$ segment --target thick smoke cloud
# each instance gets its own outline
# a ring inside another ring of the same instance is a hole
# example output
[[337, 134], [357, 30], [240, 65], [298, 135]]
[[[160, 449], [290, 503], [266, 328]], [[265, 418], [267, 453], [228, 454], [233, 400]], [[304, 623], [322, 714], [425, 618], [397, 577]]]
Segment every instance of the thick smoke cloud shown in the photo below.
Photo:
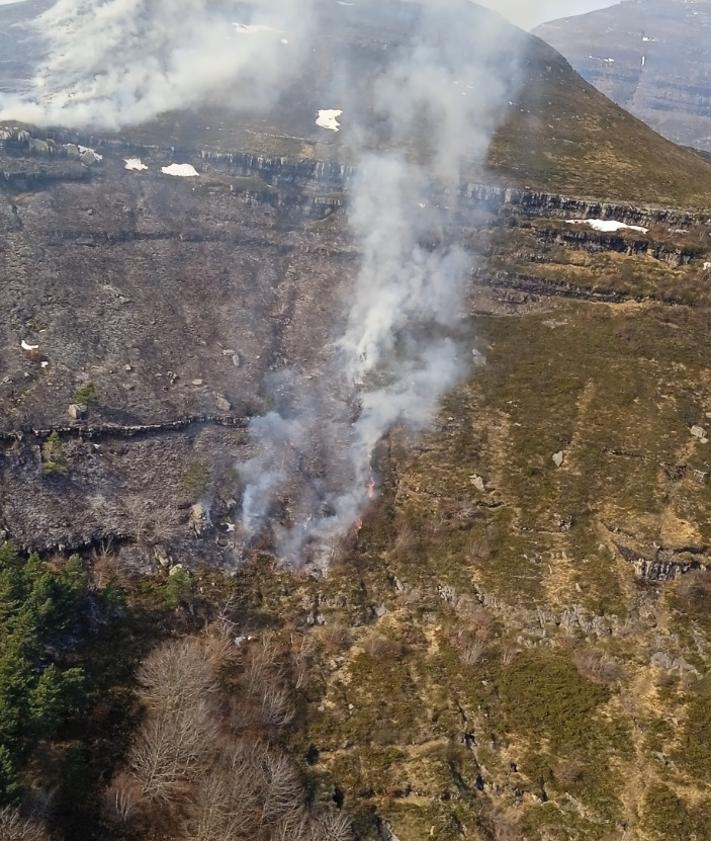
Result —
[[[501, 43], [511, 32], [496, 15], [483, 16], [476, 31], [462, 25], [463, 4], [457, 0], [422, 2], [412, 39], [395, 54], [389, 67], [374, 83], [376, 139], [364, 124], [351, 129], [359, 171], [350, 191], [349, 218], [351, 231], [362, 255], [348, 314], [334, 345], [328, 376], [321, 378], [331, 394], [329, 410], [320, 415], [286, 404], [281, 412], [254, 421], [251, 432], [255, 455], [240, 471], [246, 485], [243, 530], [247, 543], [274, 522], [274, 501], [290, 498], [293, 511], [272, 530], [281, 557], [294, 561], [327, 559], [334, 541], [359, 523], [373, 489], [373, 455], [379, 442], [396, 424], [417, 430], [430, 424], [442, 397], [467, 374], [468, 347], [456, 338], [461, 331], [472, 264], [471, 256], [437, 232], [451, 231], [463, 163], [483, 163], [515, 70], [514, 44]], [[304, 450], [326, 426], [336, 446], [312, 472], [294, 454]], [[309, 404], [325, 409], [328, 402], [322, 394]], [[382, 137], [390, 152], [374, 151]], [[293, 439], [285, 441], [284, 429], [293, 429]], [[299, 462], [296, 474], [284, 467]], [[330, 480], [319, 484], [316, 477], [326, 475]], [[292, 455], [281, 455], [285, 443]]]
[[164, 112], [210, 102], [250, 109], [267, 108], [300, 62], [308, 40], [311, 21], [310, 0], [263, 0], [240, 5], [240, 16], [211, 0], [59, 0], [33, 23], [45, 42], [46, 56], [35, 79], [32, 95], [20, 98], [0, 97], [0, 119], [17, 119], [36, 124], [111, 129], [144, 122]]

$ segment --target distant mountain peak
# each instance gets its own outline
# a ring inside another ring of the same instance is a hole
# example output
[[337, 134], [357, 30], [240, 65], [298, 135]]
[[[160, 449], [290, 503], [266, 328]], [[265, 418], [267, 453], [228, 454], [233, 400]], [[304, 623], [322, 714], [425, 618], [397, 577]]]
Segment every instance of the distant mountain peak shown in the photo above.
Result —
[[564, 18], [543, 25], [534, 32], [564, 54], [583, 77], [616, 102], [675, 142], [711, 152], [711, 10], [710, 0], [624, 0], [619, 4], [580, 16]]

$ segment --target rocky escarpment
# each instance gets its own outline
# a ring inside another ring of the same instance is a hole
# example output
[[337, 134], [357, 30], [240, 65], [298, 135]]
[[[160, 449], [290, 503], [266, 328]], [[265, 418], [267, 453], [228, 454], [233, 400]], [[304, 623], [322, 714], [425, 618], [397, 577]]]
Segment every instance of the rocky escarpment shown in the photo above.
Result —
[[[339, 194], [347, 191], [357, 171], [354, 166], [335, 162], [262, 156], [247, 153], [223, 152], [207, 149], [149, 146], [68, 132], [39, 132], [7, 125], [0, 133], [0, 149], [15, 157], [14, 166], [17, 178], [24, 169], [31, 178], [34, 161], [82, 161], [83, 169], [56, 167], [57, 173], [67, 171], [67, 179], [80, 172], [87, 178], [87, 170], [102, 165], [104, 154], [108, 159], [121, 161], [126, 156], [138, 155], [155, 164], [169, 162], [179, 158], [203, 163], [208, 172], [223, 173], [234, 178], [257, 178], [277, 191], [250, 189], [246, 183], [242, 191], [257, 201], [275, 204], [287, 204], [292, 187], [302, 193], [318, 193], [312, 200], [322, 207], [340, 207], [344, 201]], [[661, 224], [676, 228], [711, 223], [711, 213], [578, 197], [488, 184], [464, 182], [459, 186], [457, 198], [458, 205], [464, 212], [487, 211], [507, 218], [530, 217], [614, 219], [632, 225]], [[442, 203], [451, 200], [445, 195], [441, 195]]]

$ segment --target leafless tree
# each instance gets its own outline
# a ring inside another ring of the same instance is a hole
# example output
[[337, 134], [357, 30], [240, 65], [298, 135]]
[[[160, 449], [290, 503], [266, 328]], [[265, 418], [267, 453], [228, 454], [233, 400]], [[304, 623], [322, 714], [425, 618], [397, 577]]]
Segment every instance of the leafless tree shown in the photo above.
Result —
[[298, 771], [291, 760], [285, 754], [272, 750], [268, 750], [264, 752], [262, 765], [265, 784], [264, 798], [261, 823], [267, 826], [279, 823], [297, 825], [302, 816], [303, 788], [302, 782]]
[[49, 841], [49, 836], [41, 825], [33, 821], [24, 819], [16, 810], [9, 807], [0, 810], [0, 838], [3, 841]]
[[168, 806], [176, 803], [185, 796], [189, 786], [209, 765], [218, 743], [218, 731], [214, 706], [198, 696], [186, 696], [175, 704], [167, 704], [165, 708], [148, 715], [129, 754], [129, 767], [133, 777], [141, 788], [144, 800], [157, 805]]
[[238, 714], [243, 721], [275, 729], [285, 727], [293, 720], [295, 713], [293, 696], [287, 671], [282, 662], [279, 647], [273, 638], [267, 637], [250, 647], [246, 654], [241, 682], [243, 689], [238, 705]]
[[127, 773], [121, 772], [113, 781], [104, 794], [104, 805], [106, 813], [113, 819], [121, 823], [128, 823], [139, 815], [143, 796], [141, 788], [137, 781]]
[[312, 836], [313, 841], [352, 841], [353, 835], [351, 822], [344, 814], [334, 811], [330, 811], [323, 814], [313, 821]]
[[462, 642], [460, 650], [460, 657], [461, 661], [464, 665], [471, 666], [475, 665], [481, 658], [484, 654], [486, 650], [486, 645], [480, 641], [475, 639], [470, 641]]
[[305, 791], [298, 770], [285, 753], [261, 740], [244, 738], [236, 741], [223, 755], [200, 782], [192, 808], [184, 826], [184, 838], [188, 841], [257, 841], [269, 841], [275, 833], [289, 832], [283, 837], [296, 841], [302, 837], [303, 829], [308, 823], [304, 807]]
[[216, 695], [219, 690], [219, 685], [210, 662], [206, 655], [204, 641], [191, 637], [186, 639], [169, 641], [156, 648], [146, 659], [141, 666], [138, 673], [138, 682], [141, 688], [140, 697], [143, 704], [152, 709], [179, 708], [193, 703], [195, 699], [205, 698]]
[[[134, 822], [168, 832], [179, 841], [346, 841], [347, 821], [331, 814], [314, 814], [307, 806], [307, 796], [300, 770], [284, 751], [270, 741], [295, 715], [293, 639], [290, 645], [275, 636], [265, 636], [255, 644], [238, 649], [234, 644], [232, 629], [212, 623], [200, 637], [168, 642], [156, 648], [139, 669], [140, 698], [147, 713], [130, 749], [125, 768], [105, 794], [110, 815], [124, 823]], [[227, 665], [234, 667], [229, 680], [236, 697], [234, 718], [229, 721], [227, 695], [216, 676]], [[296, 652], [307, 659], [308, 649], [301, 645]]]

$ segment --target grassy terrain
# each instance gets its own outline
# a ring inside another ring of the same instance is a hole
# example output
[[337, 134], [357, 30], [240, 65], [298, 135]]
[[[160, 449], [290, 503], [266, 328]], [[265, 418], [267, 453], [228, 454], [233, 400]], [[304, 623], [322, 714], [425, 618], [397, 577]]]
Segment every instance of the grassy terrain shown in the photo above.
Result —
[[[394, 509], [373, 513], [360, 549], [374, 560], [356, 574], [373, 602], [388, 608], [383, 618], [360, 633], [348, 654], [338, 656], [307, 737], [321, 748], [321, 758], [354, 808], [373, 802], [401, 837], [473, 838], [486, 837], [487, 825], [528, 838], [613, 838], [624, 820], [637, 838], [685, 838], [689, 826], [707, 839], [703, 821], [711, 802], [706, 791], [708, 699], [701, 679], [709, 661], [697, 653], [711, 641], [703, 613], [707, 590], [703, 582], [689, 590], [682, 581], [647, 590], [617, 549], [618, 542], [653, 556], [655, 547], [708, 542], [709, 487], [691, 478], [691, 469], [705, 469], [709, 456], [688, 430], [708, 412], [707, 321], [700, 313], [654, 306], [614, 307], [562, 303], [549, 312], [516, 318], [488, 317], [476, 321], [477, 345], [486, 350], [489, 365], [445, 403], [438, 427], [415, 452], [391, 442], [398, 490]], [[320, 588], [343, 594], [345, 570]], [[342, 610], [327, 611], [327, 622], [345, 620]], [[560, 469], [551, 458], [558, 450], [566, 454]], [[485, 478], [484, 493], [473, 484], [475, 476]]]
[[490, 154], [490, 165], [494, 173], [517, 185], [548, 191], [675, 206], [708, 207], [711, 170], [705, 160], [692, 151], [675, 145], [614, 104], [582, 79], [558, 54], [540, 42], [533, 47], [534, 66], [509, 117], [497, 133]]
[[[89, 697], [84, 732], [34, 753], [19, 775], [24, 786], [55, 780], [46, 758], [61, 750], [65, 767], [76, 751], [52, 823], [68, 837], [119, 841], [98, 817], [101, 790], [126, 749], [132, 687], [129, 676], [138, 653], [162, 634], [195, 630], [225, 610], [239, 635], [275, 634], [301, 661], [295, 718], [279, 741], [300, 764], [314, 802], [337, 802], [352, 817], [358, 841], [377, 841], [383, 822], [406, 841], [507, 838], [605, 840], [626, 836], [638, 840], [709, 838], [709, 692], [711, 579], [703, 570], [657, 585], [642, 580], [622, 550], [653, 559], [657, 549], [706, 552], [711, 539], [708, 517], [710, 450], [689, 431], [711, 412], [706, 311], [651, 302], [630, 304], [548, 303], [517, 315], [479, 314], [470, 326], [487, 363], [447, 399], [431, 432], [418, 439], [394, 432], [380, 460], [380, 498], [327, 577], [319, 580], [275, 568], [268, 558], [257, 558], [228, 579], [213, 570], [122, 584], [125, 616], [121, 658], [112, 664], [114, 628], [108, 624], [77, 661], [91, 664], [91, 681], [104, 690]], [[92, 590], [98, 583], [106, 558], [91, 564]], [[91, 794], [84, 804], [71, 797], [79, 784]], [[186, 481], [200, 480], [199, 465], [186, 468]], [[113, 725], [121, 738], [108, 750], [105, 743]]]

